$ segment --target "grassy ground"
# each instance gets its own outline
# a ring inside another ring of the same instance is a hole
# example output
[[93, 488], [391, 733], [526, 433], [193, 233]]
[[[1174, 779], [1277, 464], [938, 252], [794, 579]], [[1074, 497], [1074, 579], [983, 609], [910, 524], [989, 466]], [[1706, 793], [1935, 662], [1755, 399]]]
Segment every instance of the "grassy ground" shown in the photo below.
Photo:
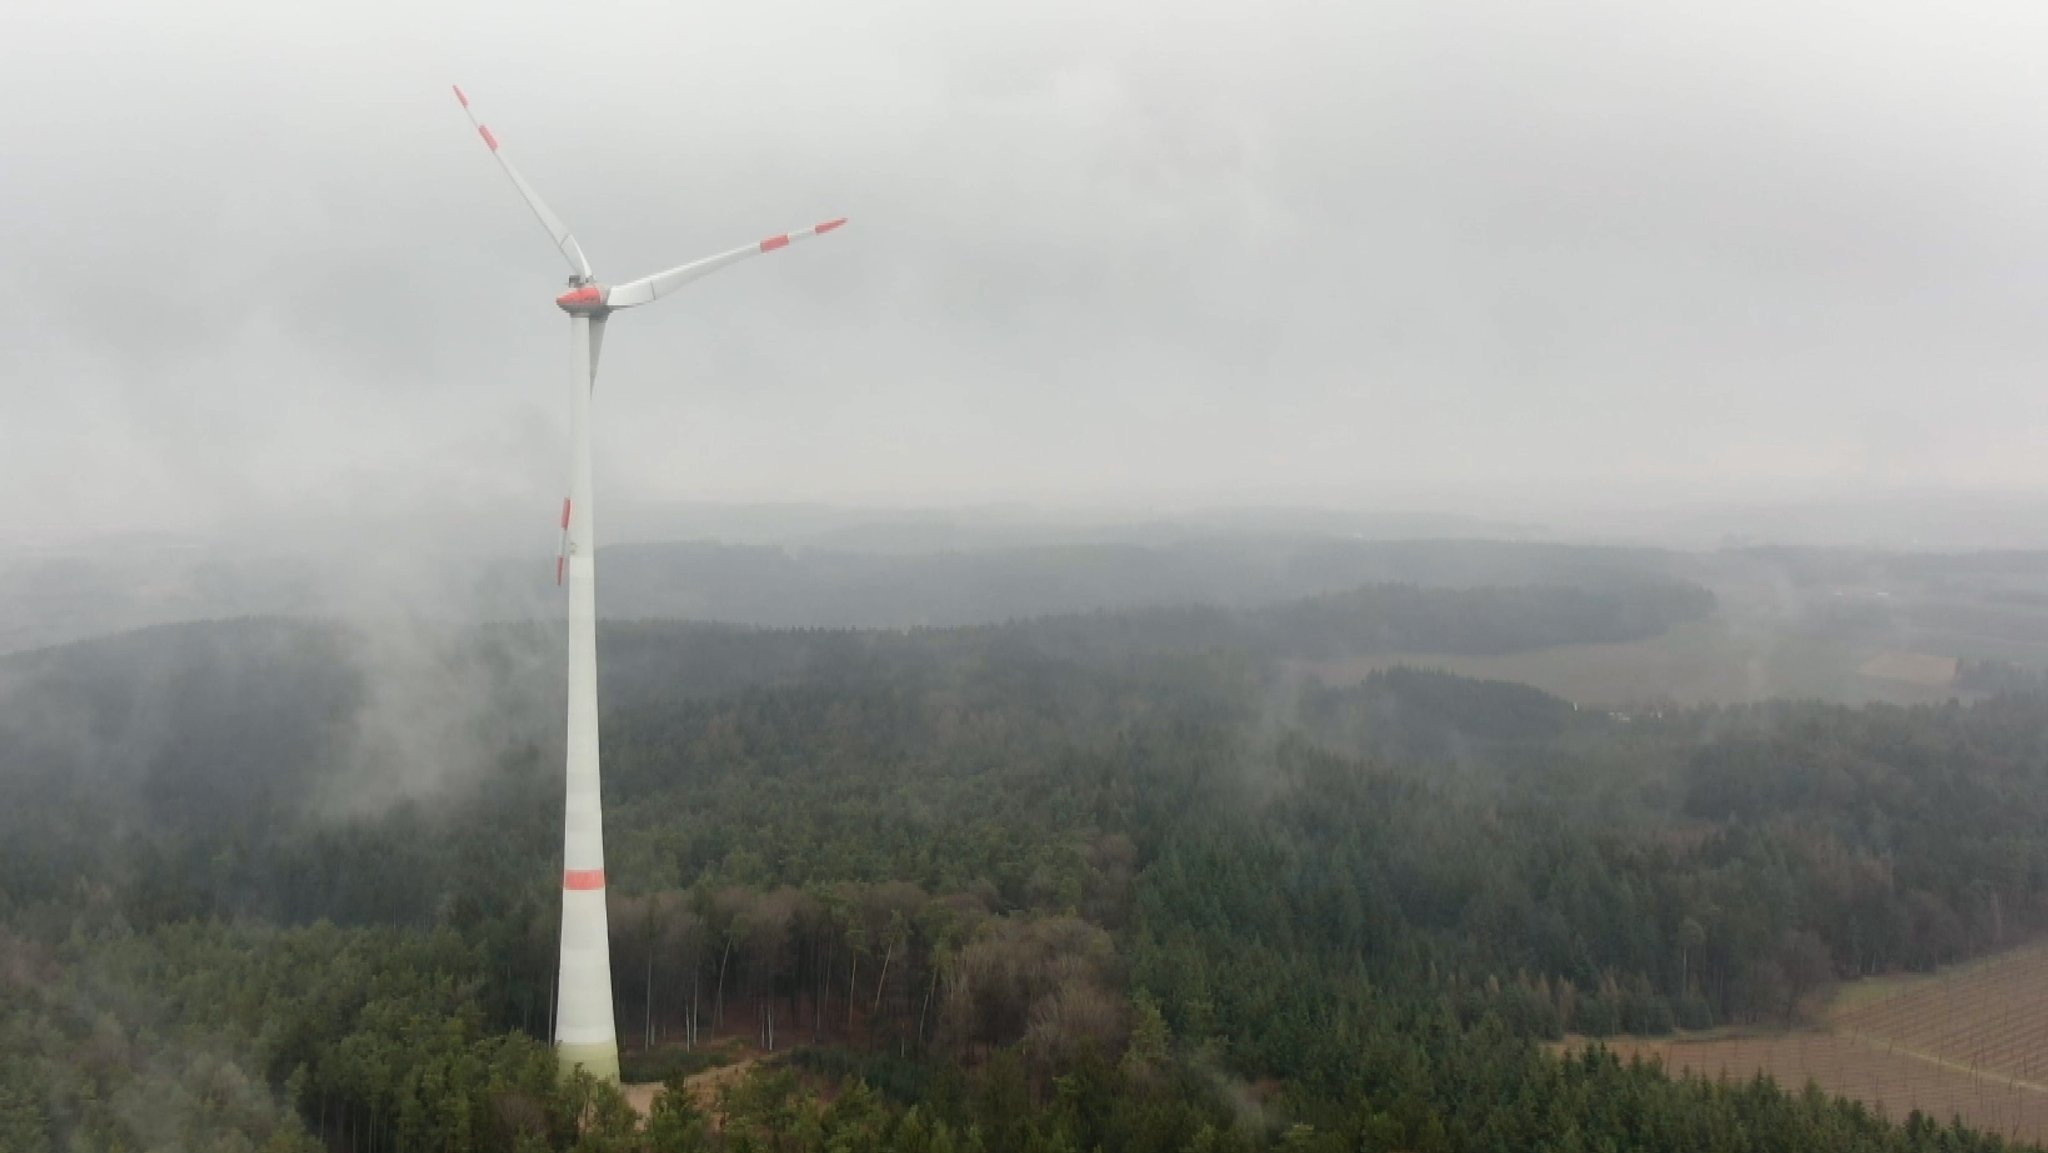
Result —
[[669, 1046], [643, 1051], [633, 1051], [621, 1054], [621, 1088], [632, 1107], [645, 1118], [669, 1079], [682, 1074], [685, 1084], [707, 1112], [712, 1112], [719, 1090], [742, 1079], [762, 1055], [739, 1039], [730, 1038], [688, 1050]]

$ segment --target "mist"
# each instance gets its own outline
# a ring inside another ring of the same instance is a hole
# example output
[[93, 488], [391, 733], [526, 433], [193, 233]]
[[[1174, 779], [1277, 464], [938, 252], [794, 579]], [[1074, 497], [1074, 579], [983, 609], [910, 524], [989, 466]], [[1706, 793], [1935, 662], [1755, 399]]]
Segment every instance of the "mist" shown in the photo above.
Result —
[[1838, 501], [1881, 491], [2021, 497], [2041, 492], [2038, 289], [2044, 82], [2024, 52], [2048, 17], [2019, 3], [1971, 7], [1736, 4], [1690, 13], [1615, 4], [1437, 6], [1043, 5], [973, 12], [917, 3], [838, 8], [360, 4], [319, 12], [240, 3], [188, 10], [94, 3], [17, 6], [0, 18], [0, 130], [9, 152], [0, 237], [14, 273], [0, 292], [0, 469], [20, 547], [134, 532], [191, 532], [234, 548], [273, 531], [337, 534], [365, 547], [397, 525], [488, 524], [544, 542], [566, 463], [558, 267], [448, 95], [457, 81], [614, 282], [840, 213], [847, 231], [729, 273], [612, 326], [597, 403], [599, 534], [616, 507], [778, 502], [964, 507], [1011, 501], [1069, 510], [1300, 506], [1455, 514], [1642, 532], [1664, 508]]
[[[154, 5], [90, 2], [0, 9], [0, 477], [10, 534], [0, 553], [0, 1147], [40, 1150], [113, 1143], [292, 1149], [848, 1146], [1171, 1150], [1615, 1146], [1681, 1132], [1701, 1146], [1913, 1148], [2048, 1137], [2048, 1109], [2019, 1098], [2039, 1069], [2039, 941], [2047, 931], [2048, 531], [2043, 296], [2048, 13], [2028, 5], [1506, 3], [801, 4]], [[594, 531], [597, 621], [560, 586], [570, 455], [562, 265], [455, 103], [456, 83], [611, 285], [842, 216], [851, 226], [611, 318], [596, 381]], [[1738, 1046], [1722, 1080], [1677, 1084], [1679, 1043]], [[1665, 1065], [1570, 1055], [1588, 1037]]]

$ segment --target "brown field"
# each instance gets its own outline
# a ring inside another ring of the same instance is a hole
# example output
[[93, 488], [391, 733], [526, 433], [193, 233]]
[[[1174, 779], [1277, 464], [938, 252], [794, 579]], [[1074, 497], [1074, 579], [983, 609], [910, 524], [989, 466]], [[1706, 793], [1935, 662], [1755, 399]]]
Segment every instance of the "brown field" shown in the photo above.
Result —
[[1607, 1045], [1624, 1060], [1633, 1056], [1658, 1060], [1673, 1074], [1687, 1073], [1711, 1079], [1745, 1080], [1762, 1071], [1788, 1090], [1799, 1091], [1809, 1080], [1830, 1094], [1856, 1099], [1898, 1122], [1916, 1109], [1943, 1122], [1959, 1115], [1968, 1125], [2018, 1140], [2040, 1141], [2048, 1137], [2048, 1087], [1928, 1060], [1874, 1041], [1815, 1030], [1782, 1035], [1708, 1040], [1611, 1038]]
[[2048, 948], [2037, 944], [1926, 979], [1875, 985], [1839, 995], [1829, 1015], [1829, 1026], [1839, 1035], [1872, 1040], [1968, 1070], [1993, 1074], [2036, 1085], [2041, 1093], [2048, 1096]]
[[1672, 1072], [1743, 1080], [1762, 1071], [1795, 1091], [1811, 1081], [1825, 1091], [1862, 1101], [1897, 1121], [1916, 1109], [1944, 1122], [1956, 1115], [1973, 1127], [2030, 1142], [2048, 1142], [2048, 946], [2033, 945], [1932, 976], [1858, 982], [1843, 987], [1830, 1004], [1819, 1027], [1773, 1035], [1672, 1039], [1618, 1038], [1607, 1043], [1619, 1056], [1659, 1060]]
[[[1953, 687], [1954, 659], [1944, 658], [1949, 679], [1938, 681], [1862, 673], [1870, 662], [1881, 659], [1884, 649], [1867, 638], [1809, 631], [1795, 632], [1717, 618], [1682, 624], [1661, 635], [1634, 642], [1564, 645], [1497, 655], [1382, 653], [1325, 662], [1299, 662], [1297, 668], [1332, 686], [1354, 684], [1372, 672], [1398, 665], [1440, 669], [1462, 676], [1520, 682], [1582, 705], [1621, 706], [1655, 700], [1681, 703], [1733, 703], [1783, 697], [1814, 698], [1845, 703], [1877, 701], [1899, 704], [1936, 703], [1960, 694]], [[1940, 669], [1914, 664], [1914, 677], [1926, 678]], [[1916, 646], [1935, 647], [1945, 643], [1942, 637], [1915, 640]]]
[[1889, 650], [1880, 653], [1863, 662], [1856, 671], [1862, 676], [1928, 686], [1947, 686], [1956, 679], [1959, 663], [1958, 658], [1928, 654]]

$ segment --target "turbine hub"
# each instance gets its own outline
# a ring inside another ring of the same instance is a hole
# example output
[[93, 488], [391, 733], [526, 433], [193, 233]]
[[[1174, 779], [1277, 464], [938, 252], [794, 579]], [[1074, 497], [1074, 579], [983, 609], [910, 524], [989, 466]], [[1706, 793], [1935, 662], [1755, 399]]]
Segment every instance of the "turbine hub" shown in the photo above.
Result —
[[600, 316], [609, 311], [606, 302], [608, 298], [608, 288], [594, 283], [585, 283], [557, 297], [556, 304], [564, 311], [572, 315]]

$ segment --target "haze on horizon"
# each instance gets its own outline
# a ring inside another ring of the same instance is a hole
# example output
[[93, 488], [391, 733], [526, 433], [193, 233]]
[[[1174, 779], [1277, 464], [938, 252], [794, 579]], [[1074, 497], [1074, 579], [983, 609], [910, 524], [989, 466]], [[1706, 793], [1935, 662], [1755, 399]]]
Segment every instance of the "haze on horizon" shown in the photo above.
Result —
[[1507, 519], [1570, 503], [1832, 500], [1903, 490], [2027, 497], [2048, 493], [2042, 270], [2048, 269], [2047, 79], [2036, 65], [2048, 13], [2033, 5], [1725, 3], [1683, 12], [1625, 4], [1075, 4], [672, 7], [638, 3], [402, 5], [378, 1], [314, 11], [256, 3], [16, 5], [0, 13], [0, 252], [0, 474], [16, 532], [33, 539], [422, 516], [520, 523], [550, 519], [566, 467], [558, 265], [448, 96], [460, 81], [608, 279], [621, 280], [820, 218], [850, 215], [845, 234], [727, 274], [618, 327], [607, 344], [597, 409], [600, 508], [707, 502], [1202, 504], [1444, 509]]

